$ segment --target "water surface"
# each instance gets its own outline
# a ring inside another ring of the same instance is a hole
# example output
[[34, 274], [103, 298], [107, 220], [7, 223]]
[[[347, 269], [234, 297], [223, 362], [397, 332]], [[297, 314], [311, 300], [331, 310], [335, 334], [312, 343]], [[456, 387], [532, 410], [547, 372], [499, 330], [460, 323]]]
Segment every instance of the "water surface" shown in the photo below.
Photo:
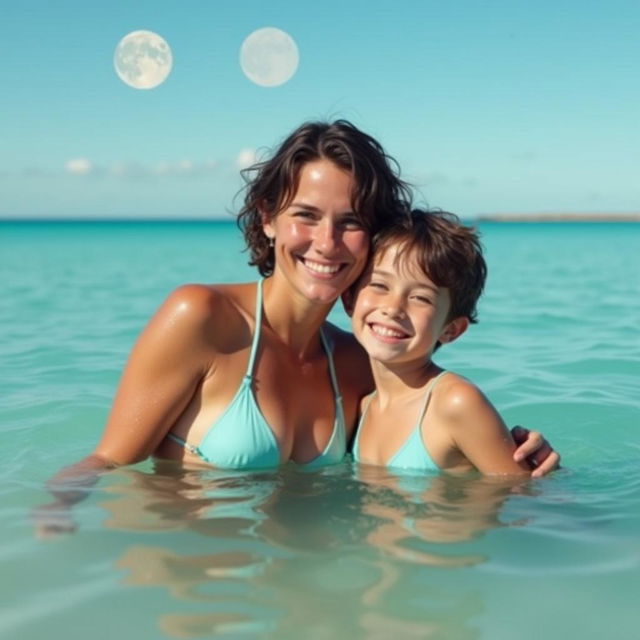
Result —
[[[637, 638], [640, 581], [640, 299], [639, 272], [640, 224], [482, 224], [491, 276], [480, 309], [480, 324], [439, 352], [439, 363], [475, 380], [509, 422], [542, 429], [564, 456], [565, 469], [543, 480], [516, 484], [478, 479], [399, 476], [349, 463], [307, 474], [290, 465], [269, 473], [228, 473], [147, 462], [106, 475], [73, 512], [74, 534], [39, 540], [28, 513], [48, 500], [43, 483], [62, 466], [84, 456], [97, 441], [127, 353], [145, 321], [172, 288], [186, 282], [252, 280], [235, 226], [224, 223], [155, 223], [37, 224], [1, 223], [0, 228], [0, 362], [0, 439], [4, 452], [0, 478], [0, 635], [28, 640], [45, 637], [86, 638], [392, 638]], [[347, 316], [335, 309], [331, 318], [347, 328]]]

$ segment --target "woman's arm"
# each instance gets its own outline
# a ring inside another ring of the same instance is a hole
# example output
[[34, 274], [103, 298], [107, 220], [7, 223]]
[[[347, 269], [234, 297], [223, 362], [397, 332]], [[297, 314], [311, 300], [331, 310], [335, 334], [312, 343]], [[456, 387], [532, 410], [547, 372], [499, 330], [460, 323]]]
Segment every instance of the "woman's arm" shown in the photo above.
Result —
[[518, 448], [514, 452], [514, 460], [518, 462], [526, 459], [527, 463], [533, 468], [532, 477], [541, 477], [559, 468], [561, 457], [552, 447], [540, 432], [531, 430], [521, 426], [516, 426], [511, 429], [511, 434]]
[[189, 402], [211, 363], [215, 350], [210, 337], [216, 334], [212, 327], [217, 295], [211, 288], [198, 285], [187, 285], [173, 292], [152, 318], [138, 339], [128, 359], [101, 439], [92, 454], [58, 472], [46, 485], [54, 498], [54, 502], [35, 509], [33, 515], [42, 533], [73, 529], [68, 512], [70, 507], [84, 498], [102, 473], [121, 465], [129, 464], [143, 460], [153, 453]]
[[117, 390], [104, 432], [93, 454], [113, 466], [134, 463], [145, 459], [155, 450], [184, 410], [205, 374], [215, 352], [212, 341], [215, 331], [212, 320], [216, 310], [216, 293], [207, 287], [196, 285], [187, 285], [173, 292], [153, 317], [138, 339], [130, 355]]

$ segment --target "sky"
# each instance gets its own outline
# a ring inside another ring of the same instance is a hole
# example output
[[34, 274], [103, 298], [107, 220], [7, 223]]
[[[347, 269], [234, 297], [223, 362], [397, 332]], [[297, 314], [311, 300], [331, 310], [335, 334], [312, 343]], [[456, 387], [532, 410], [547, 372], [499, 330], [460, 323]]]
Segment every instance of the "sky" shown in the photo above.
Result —
[[[3, 1], [0, 26], [0, 218], [220, 218], [238, 209], [239, 169], [277, 145], [286, 135], [305, 120], [346, 118], [375, 137], [399, 163], [403, 177], [417, 187], [417, 202], [453, 211], [467, 218], [486, 213], [582, 212], [640, 212], [640, 2], [636, 0], [397, 0], [339, 0], [147, 1], [78, 2], [62, 0]], [[162, 35], [173, 51], [173, 68], [165, 82], [150, 91], [131, 88], [114, 72], [114, 48], [125, 34], [142, 28]], [[240, 46], [249, 34], [262, 27], [277, 27], [294, 38], [300, 55], [297, 73], [278, 87], [261, 87], [247, 78], [239, 63]]]

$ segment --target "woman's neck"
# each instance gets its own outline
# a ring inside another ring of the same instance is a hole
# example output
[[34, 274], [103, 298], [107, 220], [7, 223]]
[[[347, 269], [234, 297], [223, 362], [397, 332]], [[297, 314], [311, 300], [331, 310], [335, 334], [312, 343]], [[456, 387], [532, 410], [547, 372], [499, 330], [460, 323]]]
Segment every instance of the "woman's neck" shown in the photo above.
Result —
[[280, 283], [277, 278], [272, 277], [265, 280], [263, 284], [263, 309], [265, 322], [273, 332], [291, 352], [301, 359], [305, 359], [312, 355], [319, 347], [319, 332], [333, 305], [329, 304], [319, 304], [308, 300], [293, 291], [288, 283]]

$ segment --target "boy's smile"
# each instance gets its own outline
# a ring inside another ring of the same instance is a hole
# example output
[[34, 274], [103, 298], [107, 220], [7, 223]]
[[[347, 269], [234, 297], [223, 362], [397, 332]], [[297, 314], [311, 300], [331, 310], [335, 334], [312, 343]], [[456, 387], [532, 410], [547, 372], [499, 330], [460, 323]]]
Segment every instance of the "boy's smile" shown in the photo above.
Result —
[[382, 341], [391, 343], [408, 338], [409, 334], [394, 327], [384, 324], [372, 322], [368, 324], [368, 326], [375, 336]]
[[413, 255], [405, 254], [398, 258], [398, 246], [392, 246], [380, 256], [376, 256], [362, 279], [357, 292], [353, 315], [353, 329], [355, 336], [372, 358], [386, 364], [417, 361], [423, 365], [429, 358], [436, 344], [442, 337], [448, 326], [447, 318], [450, 306], [448, 290], [433, 283], [420, 269]]

